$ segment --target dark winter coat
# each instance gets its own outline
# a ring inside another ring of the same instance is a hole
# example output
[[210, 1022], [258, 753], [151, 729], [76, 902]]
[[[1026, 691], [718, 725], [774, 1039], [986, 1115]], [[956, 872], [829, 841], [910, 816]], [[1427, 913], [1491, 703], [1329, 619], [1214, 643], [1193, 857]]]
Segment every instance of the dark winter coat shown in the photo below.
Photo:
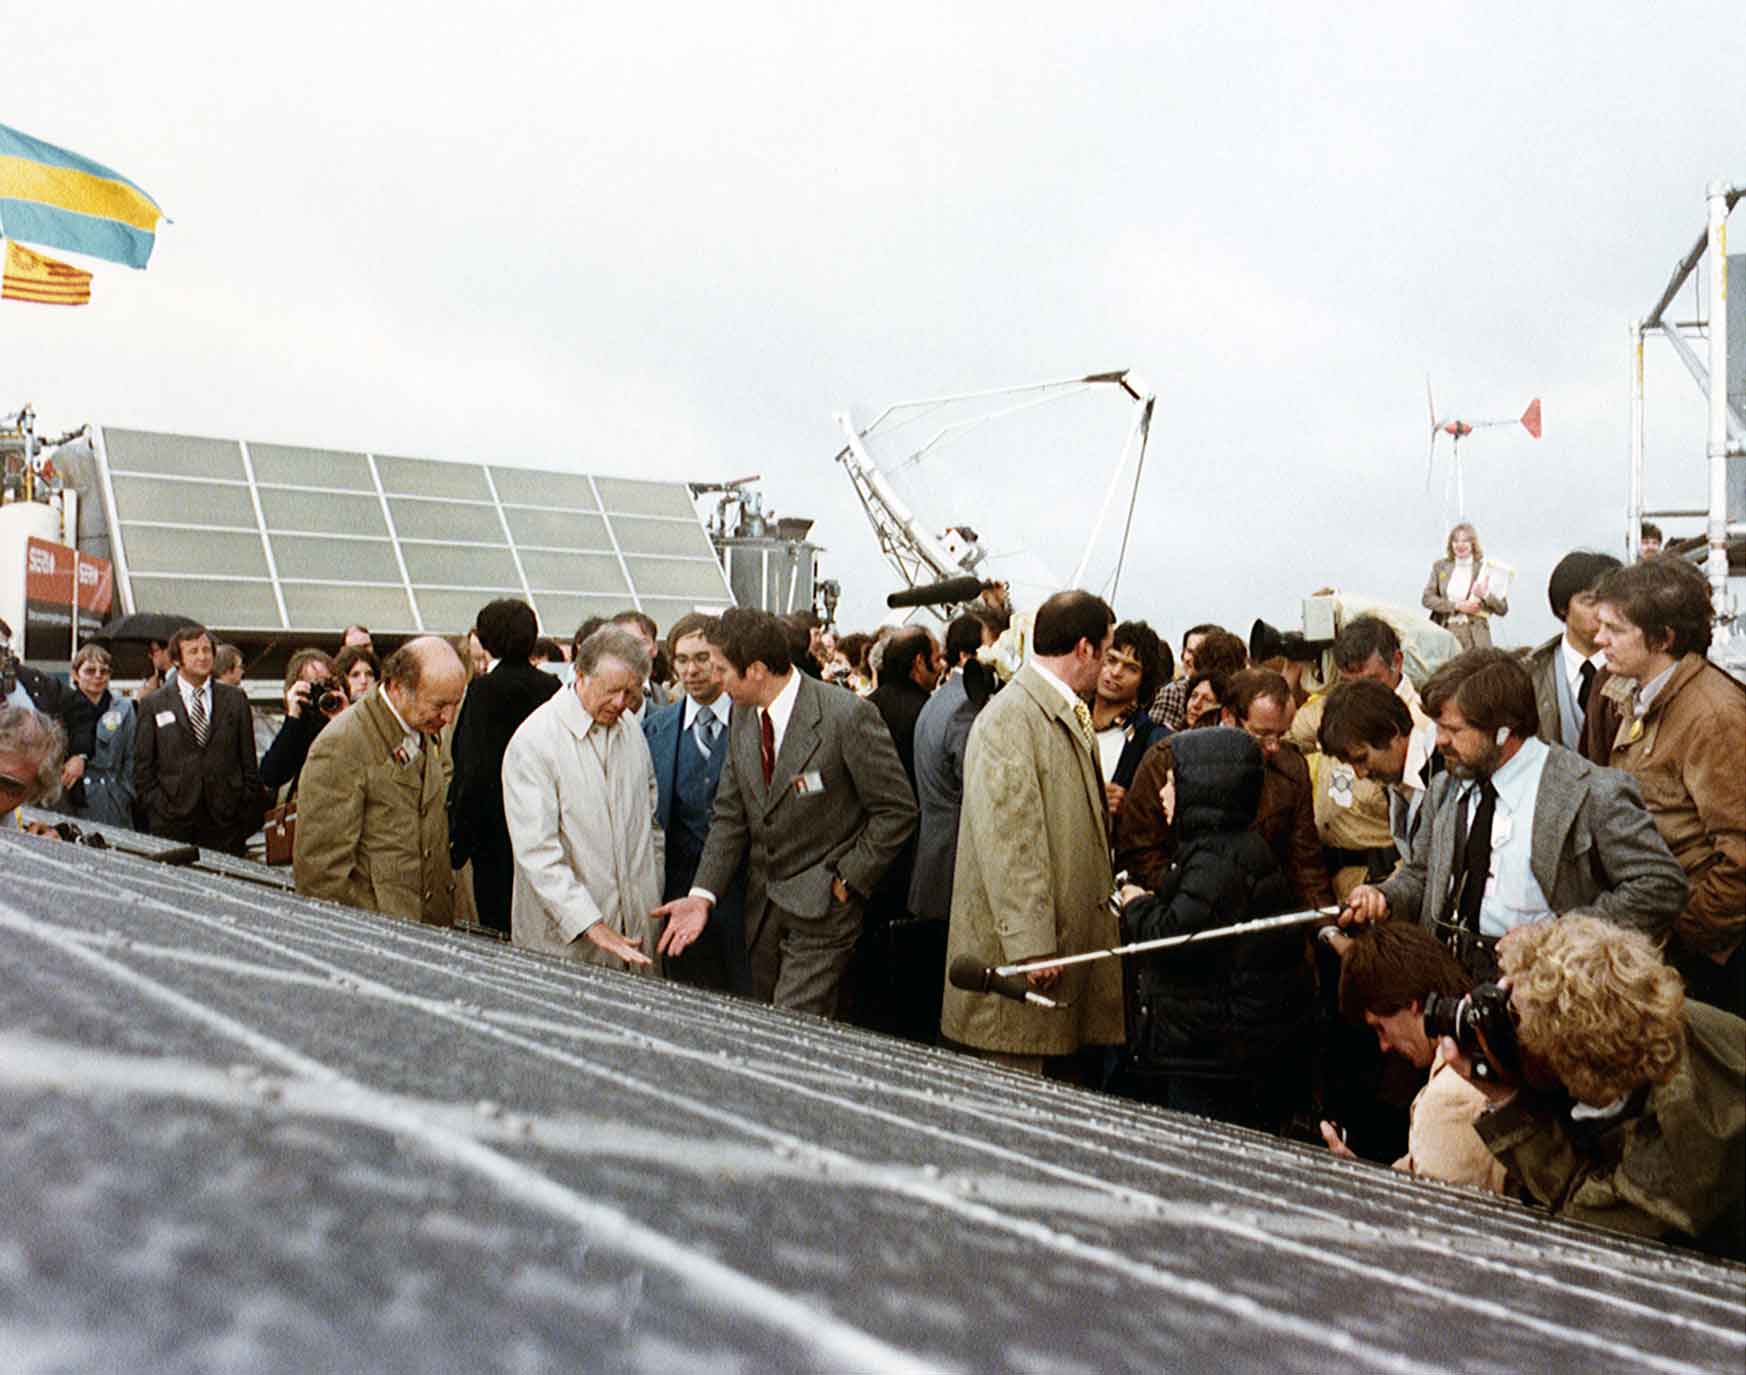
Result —
[[[1301, 929], [1274, 934], [1231, 938], [1139, 957], [1133, 971], [1129, 1043], [1136, 1069], [1142, 1073], [1240, 1075], [1271, 1073], [1306, 1044], [1312, 1029], [1314, 986]], [[1263, 761], [1257, 744], [1242, 730], [1222, 728], [1176, 734], [1170, 739], [1175, 762], [1177, 854], [1156, 892], [1128, 903], [1123, 913], [1124, 940], [1137, 941], [1180, 935], [1292, 910], [1297, 904], [1294, 892], [1268, 843], [1251, 829], [1262, 785]]]

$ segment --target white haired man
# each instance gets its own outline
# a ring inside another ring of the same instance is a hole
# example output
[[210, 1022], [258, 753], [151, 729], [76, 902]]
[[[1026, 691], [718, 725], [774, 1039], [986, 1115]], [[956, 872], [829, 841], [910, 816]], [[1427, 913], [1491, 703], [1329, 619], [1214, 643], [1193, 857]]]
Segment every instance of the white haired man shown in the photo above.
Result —
[[510, 934], [515, 945], [582, 962], [637, 969], [652, 968], [644, 937], [654, 934], [649, 915], [660, 901], [664, 857], [654, 823], [657, 801], [656, 775], [644, 734], [632, 716], [652, 662], [642, 638], [624, 625], [607, 624], [578, 642], [574, 650], [575, 681], [529, 714], [510, 741], [502, 765], [504, 811], [515, 865]]

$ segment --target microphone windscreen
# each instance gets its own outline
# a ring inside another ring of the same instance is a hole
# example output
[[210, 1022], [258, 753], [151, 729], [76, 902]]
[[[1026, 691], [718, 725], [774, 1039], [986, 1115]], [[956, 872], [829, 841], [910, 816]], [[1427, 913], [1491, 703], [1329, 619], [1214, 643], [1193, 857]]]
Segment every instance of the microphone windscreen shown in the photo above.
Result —
[[992, 970], [970, 956], [959, 956], [951, 962], [948, 973], [949, 981], [953, 987], [970, 992], [989, 992]]
[[969, 601], [978, 597], [983, 589], [983, 580], [973, 576], [961, 576], [890, 593], [887, 598], [887, 606], [892, 609]]

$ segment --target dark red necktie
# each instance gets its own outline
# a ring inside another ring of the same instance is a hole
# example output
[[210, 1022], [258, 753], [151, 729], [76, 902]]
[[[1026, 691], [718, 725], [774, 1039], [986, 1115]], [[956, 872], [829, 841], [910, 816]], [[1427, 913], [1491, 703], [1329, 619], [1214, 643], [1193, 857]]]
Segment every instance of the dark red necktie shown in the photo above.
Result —
[[773, 723], [768, 710], [761, 710], [761, 756], [763, 780], [767, 788], [772, 781], [775, 761], [775, 747]]

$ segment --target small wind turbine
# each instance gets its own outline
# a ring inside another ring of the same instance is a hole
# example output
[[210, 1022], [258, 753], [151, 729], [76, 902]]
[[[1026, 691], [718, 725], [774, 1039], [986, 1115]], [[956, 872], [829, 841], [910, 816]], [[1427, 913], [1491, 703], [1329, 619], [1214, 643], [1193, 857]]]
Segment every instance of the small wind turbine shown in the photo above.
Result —
[[1437, 416], [1430, 378], [1426, 375], [1427, 397], [1430, 415], [1430, 435], [1427, 472], [1427, 492], [1431, 484], [1437, 440], [1440, 434], [1451, 435], [1452, 471], [1457, 496], [1458, 518], [1464, 518], [1468, 515], [1465, 498], [1464, 474], [1461, 460], [1460, 441], [1476, 430], [1518, 424], [1522, 425], [1534, 439], [1538, 440], [1542, 433], [1540, 398], [1533, 398], [1520, 417], [1471, 421], [1449, 418], [1440, 420]]

